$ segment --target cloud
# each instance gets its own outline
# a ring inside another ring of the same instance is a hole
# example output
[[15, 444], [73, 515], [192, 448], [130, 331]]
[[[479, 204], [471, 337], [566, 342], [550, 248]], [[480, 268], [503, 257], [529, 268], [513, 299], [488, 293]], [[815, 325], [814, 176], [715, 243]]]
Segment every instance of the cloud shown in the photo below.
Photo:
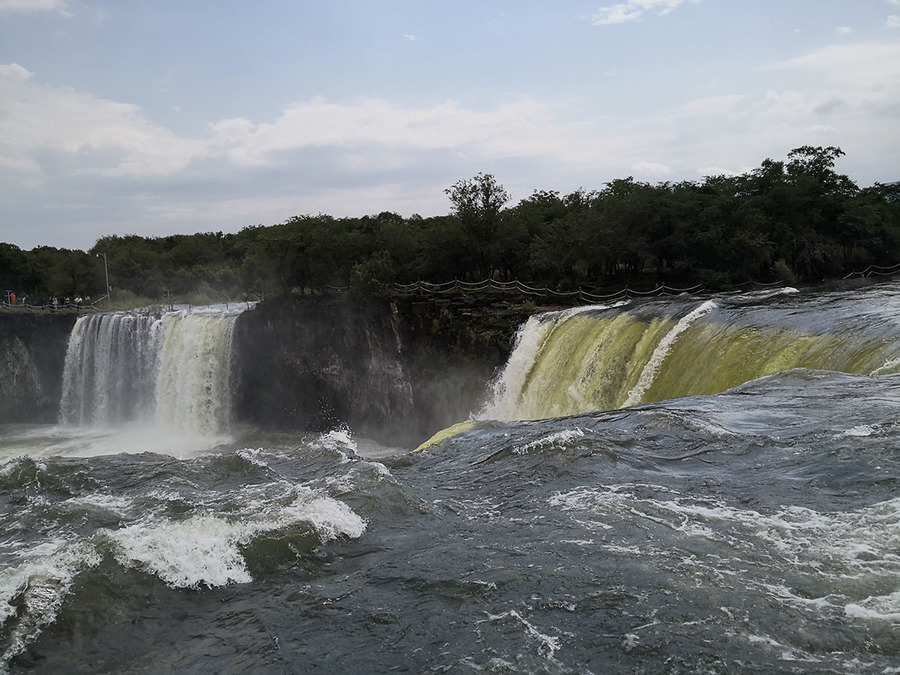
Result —
[[[805, 55], [776, 64], [772, 69], [802, 71], [803, 80], [796, 80], [793, 88], [777, 91], [769, 91], [765, 96], [760, 119], [768, 119], [773, 125], [785, 125], [822, 131], [839, 129], [844, 135], [861, 137], [880, 127], [882, 139], [896, 137], [897, 121], [900, 110], [900, 44], [884, 43], [868, 43], [849, 45], [835, 45], [815, 50]], [[795, 88], [798, 82], [807, 83], [803, 89]]]
[[[900, 44], [832, 46], [771, 66], [776, 69], [817, 72], [826, 85], [754, 94], [738, 93], [696, 99], [634, 119], [597, 116], [570, 121], [565, 102], [546, 103], [529, 97], [508, 101], [487, 109], [472, 109], [453, 99], [429, 106], [405, 107], [380, 98], [336, 102], [318, 96], [286, 106], [271, 122], [240, 117], [221, 119], [208, 124], [206, 132], [185, 138], [148, 118], [139, 106], [105, 99], [72, 89], [39, 84], [32, 73], [15, 63], [0, 68], [0, 166], [13, 171], [19, 184], [51, 176], [58, 180], [93, 176], [113, 180], [198, 181], [204, 185], [262, 175], [271, 183], [302, 174], [305, 185], [333, 186], [380, 180], [389, 173], [420, 172], [424, 166], [447, 168], [448, 161], [477, 170], [507, 163], [551, 167], [557, 172], [614, 175], [631, 169], [649, 177], [672, 175], [702, 165], [728, 161], [728, 144], [705, 160], [698, 156], [726, 137], [781, 130], [796, 137], [800, 128], [825, 133], [844, 115], [886, 118], [900, 103]], [[688, 138], [697, 148], [684, 148]], [[698, 143], [709, 135], [709, 145]]]
[[838, 34], [843, 35], [848, 35], [854, 32], [853, 28], [848, 26], [840, 26], [835, 29]]
[[104, 99], [68, 88], [46, 86], [34, 82], [33, 73], [16, 63], [0, 66], [0, 90], [5, 91], [0, 103], [0, 164], [34, 172], [41, 171], [41, 164], [53, 163], [48, 157], [55, 157], [76, 165], [79, 173], [128, 176], [166, 175], [185, 167], [194, 155], [201, 152], [203, 144], [189, 139], [180, 139], [168, 130], [147, 120], [138, 106]]
[[692, 100], [680, 105], [670, 112], [672, 116], [695, 118], [707, 116], [721, 116], [733, 114], [739, 110], [746, 98], [742, 93], [732, 95], [723, 95]]
[[798, 69], [817, 73], [852, 90], [878, 90], [887, 96], [894, 97], [893, 92], [900, 92], [900, 43], [861, 43], [859, 44], [842, 44], [821, 48], [802, 56], [787, 60], [773, 65], [772, 69], [791, 70]]
[[606, 25], [617, 24], [640, 20], [645, 12], [659, 10], [659, 15], [667, 15], [686, 2], [698, 4], [701, 0], [627, 0], [626, 2], [602, 7], [592, 16], [591, 25]]
[[9, 13], [28, 13], [46, 11], [52, 11], [69, 18], [73, 15], [68, 9], [66, 0], [0, 0], [0, 14]]
[[348, 103], [330, 102], [320, 96], [307, 101], [291, 104], [273, 123], [257, 123], [241, 118], [227, 119], [211, 124], [210, 151], [238, 166], [270, 166], [276, 164], [284, 153], [307, 148], [329, 147], [349, 158], [353, 157], [352, 170], [380, 166], [389, 155], [397, 163], [404, 154], [420, 152], [456, 152], [474, 160], [479, 158], [496, 160], [531, 157], [577, 158], [583, 154], [585, 145], [576, 126], [556, 120], [556, 106], [527, 98], [502, 104], [487, 110], [472, 110], [451, 99], [430, 107], [411, 108], [399, 106], [380, 99], [363, 99]]
[[649, 175], [657, 178], [661, 178], [672, 175], [674, 172], [670, 166], [659, 162], [654, 162], [645, 160], [641, 160], [632, 164], [632, 170], [640, 175]]
[[408, 157], [422, 152], [451, 152], [463, 154], [473, 161], [544, 157], [576, 161], [590, 156], [577, 126], [556, 120], [557, 106], [526, 98], [504, 103], [487, 110], [473, 110], [451, 99], [432, 106], [403, 107], [381, 99], [363, 99], [347, 102], [334, 102], [318, 97], [290, 104], [272, 122], [259, 122], [244, 118], [228, 118], [209, 123], [206, 133], [184, 138], [149, 119], [139, 106], [98, 97], [90, 93], [39, 83], [33, 73], [18, 64], [0, 65], [0, 165], [39, 174], [62, 171], [74, 174], [126, 178], [164, 177], [179, 174], [202, 162], [225, 162], [230, 166], [246, 169], [283, 167], [297, 151], [329, 149], [347, 171], [360, 172], [387, 165], [402, 166]]
[[896, 15], [889, 15], [886, 21], [886, 27], [892, 29], [896, 28], [900, 28], [900, 16]]
[[209, 123], [206, 132], [185, 137], [151, 120], [138, 105], [111, 100], [70, 88], [44, 85], [29, 70], [15, 63], [0, 66], [0, 166], [7, 170], [5, 193], [12, 194], [18, 186], [39, 184], [45, 180], [78, 180], [92, 176], [112, 180], [157, 179], [218, 174], [230, 168], [243, 172], [294, 171], [298, 162], [330, 163], [331, 176], [337, 183], [351, 176], [416, 168], [429, 156], [445, 165], [448, 157], [465, 157], [469, 164], [484, 166], [496, 162], [543, 158], [571, 164], [588, 163], [618, 148], [618, 143], [578, 124], [561, 120], [561, 105], [523, 98], [478, 111], [451, 99], [431, 106], [408, 107], [373, 98], [338, 103], [317, 97], [286, 106], [272, 122], [230, 117]]

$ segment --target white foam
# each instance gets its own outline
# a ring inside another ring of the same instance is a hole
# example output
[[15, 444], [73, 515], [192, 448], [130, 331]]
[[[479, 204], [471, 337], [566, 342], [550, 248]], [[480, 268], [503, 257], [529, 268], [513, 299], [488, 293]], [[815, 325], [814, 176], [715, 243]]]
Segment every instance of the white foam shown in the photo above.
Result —
[[900, 357], [896, 357], [888, 360], [869, 374], [872, 376], [876, 376], [895, 372], [900, 364]]
[[[75, 577], [82, 571], [99, 565], [101, 558], [93, 546], [85, 542], [59, 540], [52, 542], [46, 542], [27, 551], [19, 551], [16, 555], [24, 561], [0, 570], [0, 624], [19, 614], [20, 620], [9, 633], [7, 649], [0, 659], [0, 663], [6, 663], [39, 635], [43, 628], [54, 621]], [[20, 597], [24, 600], [24, 612], [12, 603]]]
[[498, 622], [505, 622], [511, 619], [524, 627], [527, 635], [538, 642], [538, 650], [541, 655], [548, 658], [552, 658], [555, 652], [559, 650], [561, 646], [561, 642], [559, 637], [548, 635], [542, 632], [535, 626], [514, 609], [497, 615], [488, 614], [488, 621], [493, 623]]
[[584, 437], [585, 433], [579, 428], [574, 428], [552, 433], [539, 439], [530, 442], [522, 446], [517, 447], [513, 450], [517, 454], [526, 454], [531, 450], [537, 450], [557, 446], [562, 446], [570, 442]]
[[245, 583], [252, 580], [239, 548], [261, 533], [287, 527], [300, 522], [308, 522], [324, 542], [342, 536], [357, 538], [366, 530], [366, 522], [342, 502], [303, 488], [299, 497], [286, 506], [271, 507], [271, 496], [255, 495], [249, 489], [242, 497], [243, 511], [232, 520], [209, 515], [197, 515], [181, 521], [163, 521], [153, 516], [124, 528], [105, 533], [116, 546], [116, 558], [122, 564], [142, 568], [156, 575], [172, 587], [196, 588], [200, 586], [218, 587], [231, 583]]
[[739, 299], [756, 300], [763, 300], [782, 295], [794, 295], [799, 294], [799, 290], [795, 287], [788, 286], [775, 289], [754, 291], [741, 294], [737, 296]]
[[734, 432], [722, 426], [709, 422], [704, 421], [697, 419], [691, 419], [686, 421], [692, 429], [715, 438], [725, 439], [732, 438], [738, 435]]
[[491, 419], [506, 420], [516, 419], [519, 400], [528, 377], [543, 349], [551, 333], [558, 327], [574, 316], [591, 311], [609, 308], [605, 305], [578, 307], [561, 311], [544, 313], [531, 316], [517, 331], [512, 352], [500, 375], [491, 383], [491, 397], [482, 410], [476, 415], [476, 419], [483, 420]]
[[356, 453], [357, 446], [352, 436], [351, 430], [345, 425], [322, 434], [312, 442], [313, 444], [325, 449], [335, 451], [341, 454], [345, 463], [351, 461], [346, 452]]
[[110, 537], [117, 545], [117, 559], [123, 564], [141, 567], [155, 574], [166, 583], [175, 587], [222, 586], [232, 582], [245, 583], [252, 580], [237, 545], [250, 533], [245, 525], [235, 525], [211, 516], [196, 516], [185, 521], [160, 523], [156, 522], [141, 522], [111, 533]]
[[110, 512], [120, 517], [125, 516], [135, 504], [131, 498], [100, 493], [93, 493], [70, 498], [65, 501], [66, 505], [90, 507]]
[[168, 315], [186, 316], [190, 315], [213, 316], [235, 316], [255, 307], [257, 303], [254, 301], [248, 301], [244, 302], [222, 303], [215, 303], [203, 306], [180, 304], [173, 306], [173, 311], [165, 312]]
[[783, 645], [772, 638], [767, 636], [760, 636], [751, 634], [746, 636], [746, 639], [752, 644], [764, 644], [768, 646], [777, 648], [784, 649]]
[[679, 320], [673, 328], [662, 338], [642, 371], [637, 384], [629, 393], [622, 407], [627, 407], [639, 404], [647, 391], [653, 383], [663, 362], [668, 355], [677, 338], [693, 324], [697, 319], [715, 309], [717, 305], [714, 301], [708, 300]]
[[[604, 540], [599, 546], [606, 550], [613, 546], [628, 547], [631, 543], [621, 526], [621, 520], [635, 517], [684, 535], [725, 544], [747, 572], [745, 582], [782, 602], [820, 613], [841, 612], [849, 617], [896, 622], [900, 619], [900, 497], [854, 511], [830, 513], [794, 506], [770, 513], [738, 508], [713, 499], [698, 501], [689, 497], [674, 496], [670, 499], [640, 497], [631, 491], [638, 486], [607, 488], [584, 486], [568, 492], [555, 494], [548, 501], [549, 505], [571, 513], [573, 521], [591, 529], [613, 523], [624, 540]], [[789, 587], [770, 584], [764, 570], [772, 566], [791, 571], [790, 577], [806, 579], [803, 594]], [[712, 576], [730, 573], [726, 557], [712, 557], [688, 561], [687, 567], [703, 567]], [[663, 547], [657, 551], [643, 547], [636, 554], [673, 556], [673, 551]], [[812, 598], [809, 593], [818, 587], [822, 596]], [[758, 566], [761, 576], [755, 579], [750, 571]]]
[[625, 635], [622, 641], [622, 645], [626, 652], [629, 652], [640, 645], [640, 638], [636, 634], [630, 633]]
[[877, 596], [871, 596], [857, 603], [850, 603], [845, 606], [845, 614], [849, 617], [871, 620], [887, 621], [896, 624], [900, 624], [900, 590], [889, 595]]
[[285, 514], [292, 519], [301, 520], [309, 519], [320, 536], [326, 541], [342, 536], [353, 538], [359, 538], [366, 531], [366, 521], [358, 515], [343, 502], [326, 497], [319, 497], [301, 506], [295, 505], [294, 509], [287, 509]]
[[4, 462], [0, 469], [0, 476], [6, 477], [10, 477], [19, 470], [21, 462], [33, 461], [38, 472], [43, 473], [47, 471], [47, 467], [45, 463], [38, 458], [25, 455], [20, 455], [16, 455], [0, 460]]
[[236, 451], [237, 455], [246, 461], [259, 467], [268, 468], [268, 464], [259, 457], [263, 452], [261, 448], [254, 449], [244, 448]]
[[867, 437], [872, 435], [876, 432], [875, 428], [869, 425], [858, 425], [847, 430], [842, 433], [841, 436], [858, 437]]

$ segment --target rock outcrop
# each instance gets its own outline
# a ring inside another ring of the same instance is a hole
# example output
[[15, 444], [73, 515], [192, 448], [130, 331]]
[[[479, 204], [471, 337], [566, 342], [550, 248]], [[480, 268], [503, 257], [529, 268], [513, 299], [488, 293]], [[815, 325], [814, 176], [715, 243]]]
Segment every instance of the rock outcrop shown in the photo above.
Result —
[[[509, 354], [516, 328], [534, 308], [496, 304], [487, 299], [426, 300], [414, 297], [377, 302], [355, 302], [346, 296], [331, 294], [265, 301], [239, 316], [235, 329], [233, 395], [234, 419], [239, 423], [276, 431], [323, 431], [345, 423], [357, 436], [372, 438], [387, 445], [413, 446], [441, 429], [466, 418], [482, 406], [492, 376]], [[77, 315], [4, 315], [0, 315], [0, 422], [53, 422], [58, 415], [67, 342]]]
[[497, 312], [476, 312], [470, 307], [440, 303], [400, 302], [358, 305], [337, 295], [265, 302], [240, 316], [236, 329], [237, 375], [235, 418], [262, 428], [289, 430], [323, 430], [345, 422], [355, 433], [389, 444], [403, 445], [422, 441], [432, 433], [467, 416], [480, 406], [492, 374], [505, 361], [519, 317], [503, 319]]
[[65, 314], [47, 315], [26, 313], [4, 313], [0, 318], [0, 422], [52, 422], [56, 420], [62, 385], [62, 380], [68, 337], [77, 317]]

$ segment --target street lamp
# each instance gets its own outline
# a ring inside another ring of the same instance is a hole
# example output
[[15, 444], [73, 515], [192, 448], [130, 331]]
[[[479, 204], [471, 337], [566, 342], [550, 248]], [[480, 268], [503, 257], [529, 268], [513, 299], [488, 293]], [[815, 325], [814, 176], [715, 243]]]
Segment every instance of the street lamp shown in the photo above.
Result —
[[110, 289], [108, 272], [107, 257], [106, 252], [102, 253], [97, 254], [98, 259], [102, 255], [104, 261], [104, 265], [106, 284], [106, 293], [105, 297], [109, 302], [110, 296]]

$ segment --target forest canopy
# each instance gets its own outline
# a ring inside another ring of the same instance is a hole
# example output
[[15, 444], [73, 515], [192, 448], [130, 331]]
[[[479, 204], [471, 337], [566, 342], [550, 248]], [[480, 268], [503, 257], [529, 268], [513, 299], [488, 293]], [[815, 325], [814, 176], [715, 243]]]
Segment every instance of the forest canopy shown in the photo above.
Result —
[[490, 173], [459, 181], [445, 191], [450, 201], [449, 214], [426, 218], [386, 212], [358, 218], [335, 218], [324, 214], [295, 216], [280, 224], [249, 226], [238, 232], [145, 237], [132, 234], [103, 236], [88, 252], [42, 246], [26, 252], [11, 244], [0, 244], [0, 283], [21, 295], [102, 297], [107, 269], [114, 293], [150, 299], [234, 300], [347, 287], [365, 296], [383, 294], [396, 283], [515, 279], [560, 290], [613, 288], [629, 284], [688, 286], [698, 283], [723, 290], [748, 281], [809, 281], [840, 277], [873, 264], [892, 264], [900, 260], [900, 183], [878, 184], [862, 188], [834, 168], [843, 153], [840, 148], [803, 146], [790, 152], [784, 162], [767, 159], [746, 174], [709, 176], [699, 181], [647, 183], [628, 178], [612, 180], [596, 190], [580, 189], [567, 195], [541, 189], [512, 206], [507, 192]]

